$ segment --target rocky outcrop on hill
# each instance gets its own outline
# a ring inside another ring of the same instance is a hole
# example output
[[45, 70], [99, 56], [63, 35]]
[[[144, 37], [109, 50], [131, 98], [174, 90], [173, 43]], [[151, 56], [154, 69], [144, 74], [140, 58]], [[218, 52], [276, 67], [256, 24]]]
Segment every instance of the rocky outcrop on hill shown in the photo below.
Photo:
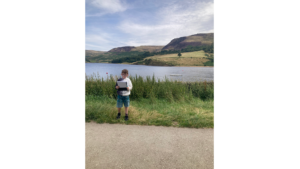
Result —
[[197, 34], [185, 37], [176, 38], [174, 39], [168, 44], [164, 47], [163, 46], [162, 50], [179, 50], [185, 48], [189, 46], [195, 46], [210, 45], [213, 43], [214, 39], [214, 33], [200, 33], [202, 34]]

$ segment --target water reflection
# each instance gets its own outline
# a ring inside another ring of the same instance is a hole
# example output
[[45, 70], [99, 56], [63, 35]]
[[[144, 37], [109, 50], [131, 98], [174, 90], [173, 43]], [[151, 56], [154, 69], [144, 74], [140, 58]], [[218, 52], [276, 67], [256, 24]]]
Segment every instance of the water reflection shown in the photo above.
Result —
[[214, 68], [212, 67], [172, 67], [156, 66], [134, 65], [117, 64], [97, 63], [86, 63], [85, 66], [86, 75], [88, 76], [94, 74], [92, 73], [98, 74], [105, 79], [110, 75], [115, 76], [120, 76], [122, 69], [128, 69], [129, 73], [129, 75], [134, 76], [140, 76], [144, 77], [148, 76], [152, 77], [154, 73], [156, 78], [163, 79], [166, 77], [173, 80], [187, 81], [191, 82], [196, 81], [213, 81], [214, 79]]

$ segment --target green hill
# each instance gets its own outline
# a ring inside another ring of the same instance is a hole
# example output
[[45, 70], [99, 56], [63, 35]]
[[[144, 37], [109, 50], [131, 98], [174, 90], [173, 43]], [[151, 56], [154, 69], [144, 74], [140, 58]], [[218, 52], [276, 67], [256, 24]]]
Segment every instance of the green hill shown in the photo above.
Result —
[[[158, 65], [181, 66], [179, 65], [194, 66], [199, 66], [208, 65], [213, 66], [213, 58], [207, 59], [199, 59], [204, 57], [199, 57], [204, 55], [213, 56], [213, 51], [214, 33], [202, 33], [185, 37], [175, 38], [169, 43], [165, 46], [141, 46], [137, 47], [131, 46], [118, 47], [112, 49], [107, 52], [101, 51], [86, 50], [86, 62], [97, 63], [124, 63], [139, 64]], [[176, 54], [181, 51], [183, 55], [180, 59]], [[150, 58], [153, 62], [148, 62]], [[199, 51], [197, 52], [191, 53], [194, 51]], [[148, 59], [148, 61], [144, 61]]]
[[124, 46], [126, 47], [122, 47], [114, 48], [107, 52], [128, 52], [132, 51], [145, 52], [149, 51], [150, 52], [157, 52], [161, 51], [161, 49], [165, 46], [141, 46], [137, 47], [131, 46]]
[[163, 50], [180, 50], [188, 47], [191, 46], [195, 47], [196, 46], [211, 45], [214, 41], [214, 33], [200, 33], [202, 34], [197, 34], [185, 37], [176, 38], [174, 39], [168, 44], [161, 49]]
[[105, 51], [101, 51], [89, 50], [85, 50], [85, 56], [92, 57], [98, 56], [101, 54], [107, 53]]

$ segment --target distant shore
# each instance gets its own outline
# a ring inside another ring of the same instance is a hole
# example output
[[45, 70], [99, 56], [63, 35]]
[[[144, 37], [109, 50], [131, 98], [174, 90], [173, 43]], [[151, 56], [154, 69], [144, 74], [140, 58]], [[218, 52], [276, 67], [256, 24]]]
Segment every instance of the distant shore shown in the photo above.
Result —
[[[161, 66], [164, 67], [215, 67], [213, 66]], [[103, 62], [101, 63], [110, 64], [117, 64], [132, 65], [139, 65], [137, 64], [120, 63], [107, 63]], [[142, 65], [145, 66], [157, 66], [155, 65]], [[92, 63], [90, 62], [84, 62], [87, 63]]]

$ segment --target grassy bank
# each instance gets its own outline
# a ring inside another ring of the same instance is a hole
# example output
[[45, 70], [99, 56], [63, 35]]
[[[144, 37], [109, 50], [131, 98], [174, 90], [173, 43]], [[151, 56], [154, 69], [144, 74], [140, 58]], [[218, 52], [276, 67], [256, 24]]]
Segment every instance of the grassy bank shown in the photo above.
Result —
[[[186, 127], [201, 128], [205, 127], [209, 128], [213, 128], [213, 110], [214, 86], [213, 82], [189, 82], [171, 81], [166, 78], [163, 80], [156, 80], [155, 76], [145, 78], [134, 76], [136, 77], [128, 77], [131, 79], [133, 86], [130, 97], [131, 102], [130, 103], [129, 114], [130, 120], [126, 122], [122, 119], [116, 120], [115, 118], [117, 114], [116, 101], [117, 93], [115, 88], [115, 84], [118, 77], [110, 77], [106, 80], [94, 74], [94, 75], [86, 77], [86, 121], [92, 120], [101, 123], [121, 123], [147, 125], [154, 125], [171, 126]], [[124, 107], [122, 110], [122, 114], [124, 117]]]
[[123, 107], [121, 110], [122, 115], [120, 119], [116, 120], [117, 112], [116, 103], [116, 99], [110, 98], [107, 96], [92, 96], [88, 95], [86, 98], [86, 121], [95, 121], [98, 123], [111, 123], [145, 125], [168, 126], [180, 127], [203, 128], [214, 128], [214, 104], [213, 100], [204, 101], [199, 99], [194, 98], [187, 102], [175, 102], [171, 103], [164, 99], [155, 99], [157, 103], [153, 103], [150, 99], [142, 99], [138, 101], [131, 101], [130, 104], [128, 113], [129, 115], [129, 120], [125, 122], [124, 117], [125, 113]]
[[[193, 97], [198, 98], [203, 100], [212, 99], [214, 98], [214, 82], [191, 82], [171, 81], [166, 78], [163, 80], [156, 80], [154, 74], [152, 77], [148, 77], [144, 78], [140, 76], [139, 77], [135, 76], [136, 77], [128, 76], [131, 80], [133, 85], [133, 89], [131, 91], [130, 99], [134, 100], [138, 100], [143, 98], [150, 99], [154, 101], [154, 99], [166, 99], [170, 102], [190, 100]], [[86, 76], [85, 86], [86, 88], [86, 95], [103, 96], [105, 95], [111, 98], [117, 98], [117, 93], [115, 87], [116, 82], [119, 77], [115, 77], [111, 76], [106, 80], [98, 75], [94, 74], [90, 76]]]

